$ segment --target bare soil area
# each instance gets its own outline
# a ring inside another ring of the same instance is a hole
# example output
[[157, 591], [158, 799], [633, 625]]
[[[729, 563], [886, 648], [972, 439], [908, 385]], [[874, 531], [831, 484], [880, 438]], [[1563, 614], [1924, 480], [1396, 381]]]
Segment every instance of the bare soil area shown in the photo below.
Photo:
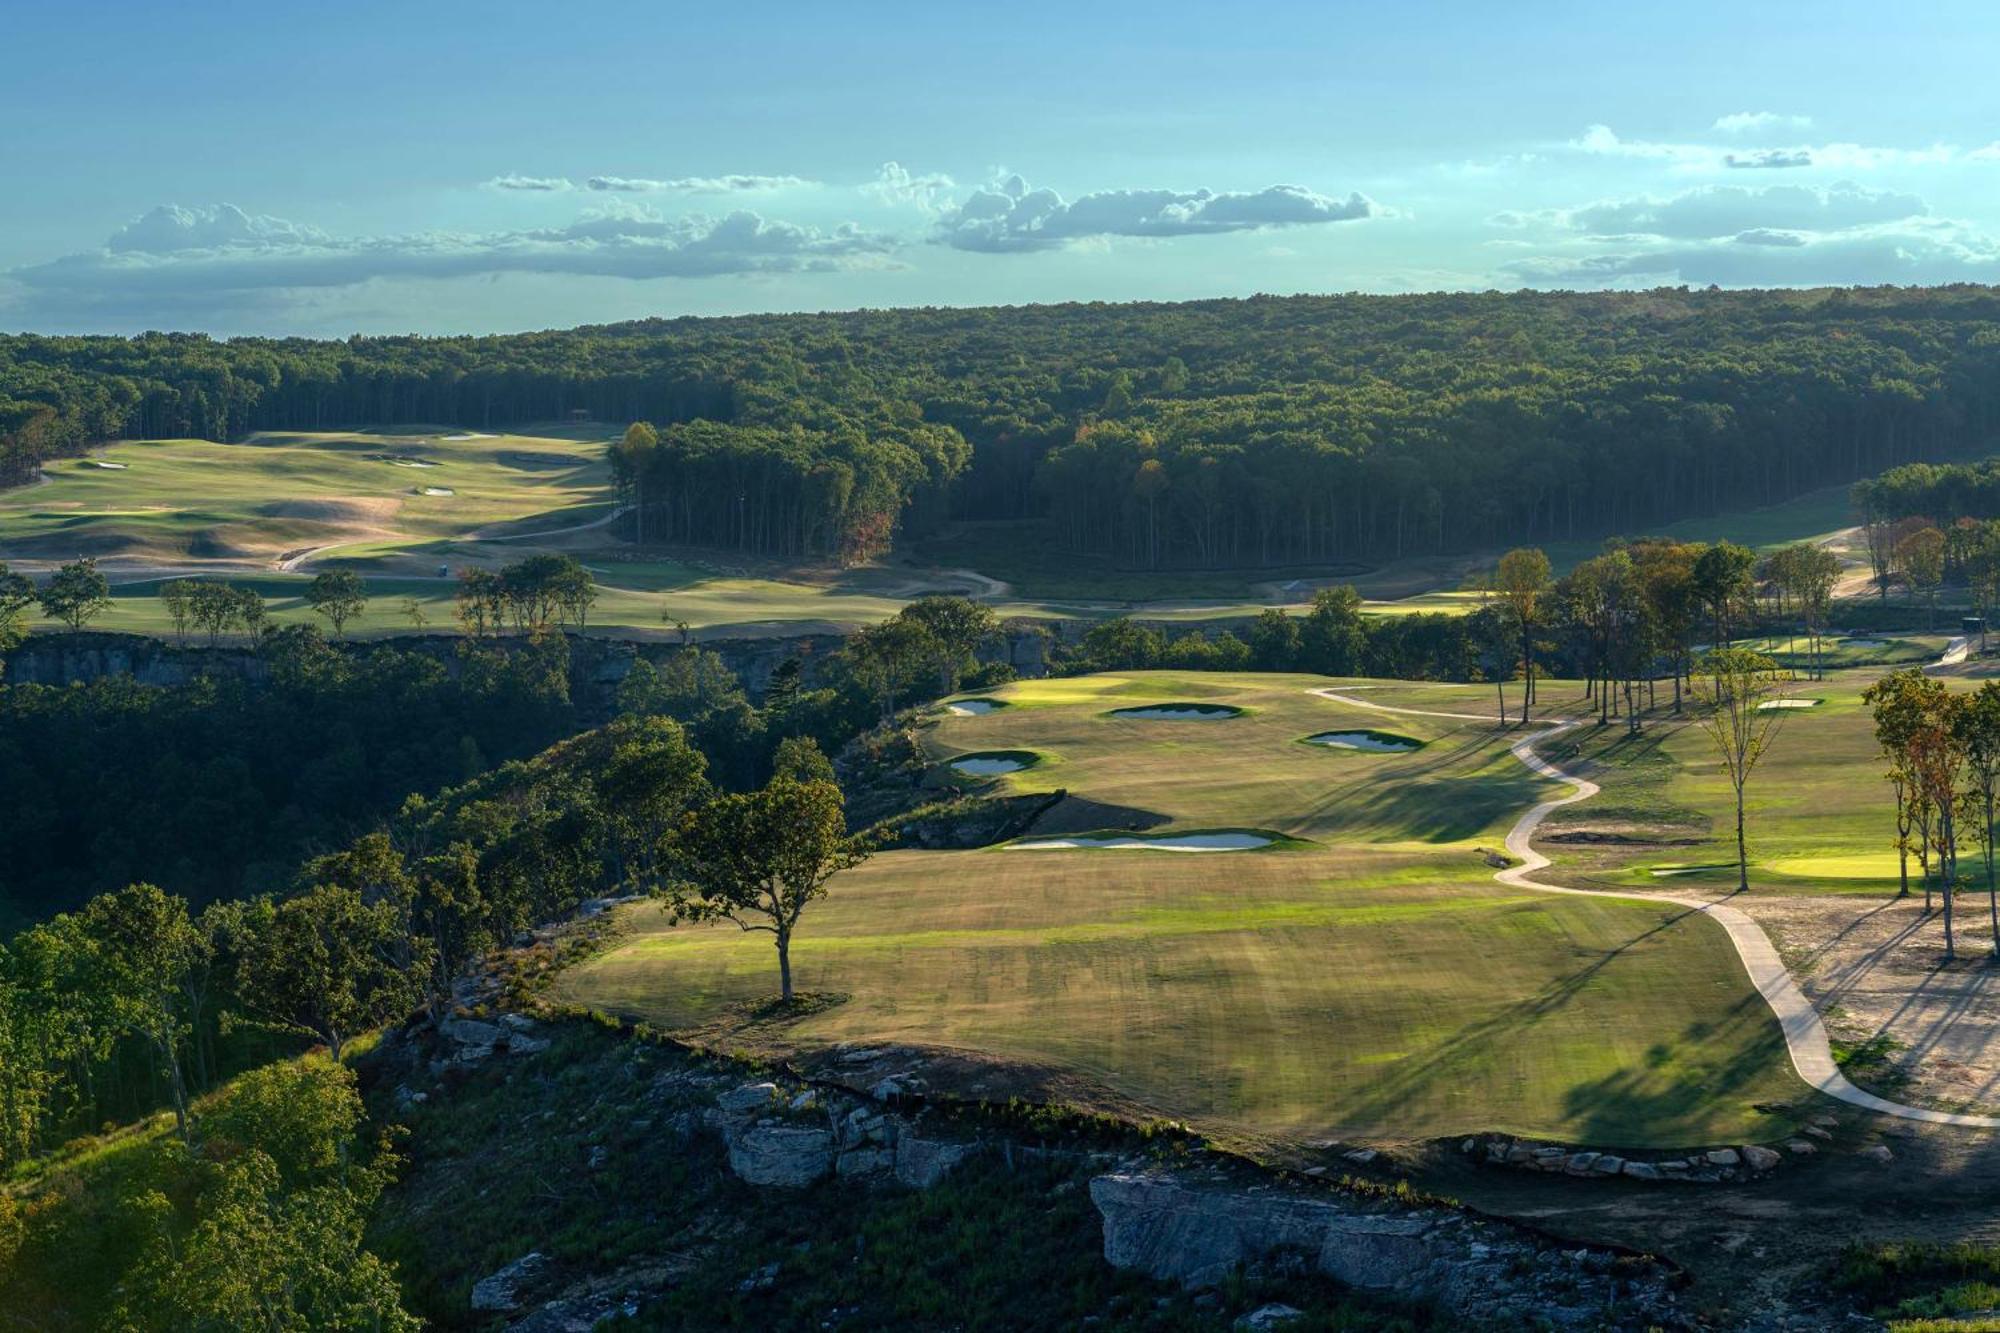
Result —
[[1956, 1111], [2000, 1112], [2000, 966], [1994, 963], [1992, 927], [1984, 894], [1964, 894], [1956, 902], [1957, 949], [1955, 959], [1946, 960], [1941, 899], [1927, 915], [1921, 893], [1906, 899], [1851, 896], [1785, 896], [1752, 894], [1731, 900], [1771, 934], [1792, 971], [1837, 1041], [1853, 1044], [1874, 1043], [1873, 1059], [1848, 1073], [1856, 1083], [1906, 1102]]

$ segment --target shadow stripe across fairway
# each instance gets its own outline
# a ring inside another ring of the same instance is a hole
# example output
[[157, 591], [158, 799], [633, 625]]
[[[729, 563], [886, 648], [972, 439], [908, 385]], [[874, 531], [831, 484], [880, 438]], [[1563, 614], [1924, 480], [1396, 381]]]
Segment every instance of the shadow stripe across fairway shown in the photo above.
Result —
[[[1500, 883], [1561, 895], [1674, 903], [1716, 921], [1725, 930], [1751, 982], [1779, 1022], [1792, 1064], [1799, 1076], [1817, 1090], [1840, 1101], [1878, 1113], [1921, 1122], [1985, 1129], [2000, 1129], [2000, 1117], [1944, 1112], [1897, 1103], [1857, 1088], [1842, 1073], [1832, 1055], [1828, 1035], [1818, 1013], [1797, 986], [1766, 933], [1750, 917], [1733, 907], [1687, 896], [1664, 894], [1625, 894], [1552, 885], [1530, 878], [1552, 863], [1532, 847], [1533, 834], [1551, 811], [1596, 796], [1599, 786], [1566, 773], [1539, 756], [1532, 746], [1580, 725], [1577, 721], [1552, 721], [1554, 725], [1516, 741], [1511, 748], [1515, 757], [1539, 775], [1572, 785], [1571, 793], [1540, 803], [1524, 813], [1505, 839], [1508, 849], [1522, 863], [1495, 873]], [[1317, 695], [1356, 707], [1399, 714], [1464, 718], [1495, 722], [1494, 717], [1401, 708], [1344, 695], [1336, 690], [1316, 690]], [[1966, 640], [1955, 639], [1937, 666], [1947, 666], [1964, 659]]]

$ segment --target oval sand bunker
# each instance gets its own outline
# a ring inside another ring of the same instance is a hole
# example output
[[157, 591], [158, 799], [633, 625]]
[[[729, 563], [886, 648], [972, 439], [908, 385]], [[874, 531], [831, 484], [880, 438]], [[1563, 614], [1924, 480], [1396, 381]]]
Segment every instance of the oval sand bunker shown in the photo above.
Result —
[[1123, 836], [1105, 837], [1082, 836], [1038, 839], [1007, 844], [1005, 850], [1035, 850], [1087, 848], [1148, 849], [1181, 852], [1216, 852], [1250, 850], [1271, 845], [1275, 839], [1265, 835], [1243, 832], [1218, 832], [1152, 837]]
[[1768, 711], [1808, 709], [1818, 706], [1822, 700], [1815, 698], [1782, 698], [1761, 702], [1758, 706], [1758, 711]]
[[1305, 738], [1306, 743], [1325, 747], [1379, 753], [1408, 753], [1421, 748], [1424, 743], [1412, 738], [1391, 733], [1368, 730], [1350, 730], [1319, 733]]
[[1240, 716], [1242, 709], [1227, 705], [1187, 703], [1169, 703], [1158, 705], [1113, 709], [1107, 716], [1122, 719], [1184, 721], [1211, 720], [1223, 720]]
[[963, 755], [948, 761], [948, 766], [956, 772], [969, 776], [985, 777], [1021, 771], [1038, 764], [1040, 756], [1028, 751], [989, 751]]
[[945, 705], [945, 711], [952, 716], [978, 716], [987, 714], [1007, 706], [1003, 701], [984, 698], [969, 698], [951, 702]]

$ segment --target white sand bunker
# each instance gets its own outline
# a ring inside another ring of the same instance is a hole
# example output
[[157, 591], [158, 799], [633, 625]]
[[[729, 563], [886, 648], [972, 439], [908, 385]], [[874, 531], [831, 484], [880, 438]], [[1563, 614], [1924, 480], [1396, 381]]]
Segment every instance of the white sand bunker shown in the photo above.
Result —
[[1244, 832], [1219, 832], [1155, 837], [1124, 836], [1102, 837], [1082, 836], [1040, 839], [1007, 844], [1006, 850], [1037, 850], [1082, 848], [1147, 849], [1181, 852], [1214, 852], [1248, 850], [1271, 845], [1275, 839], [1268, 836]]
[[1198, 720], [1223, 720], [1239, 716], [1242, 710], [1232, 706], [1178, 703], [1150, 706], [1113, 709], [1109, 716], [1122, 719], [1187, 721]]
[[956, 716], [978, 716], [988, 714], [1006, 706], [1002, 701], [982, 698], [971, 698], [951, 702], [945, 705], [945, 710], [948, 714]]
[[468, 441], [482, 439], [499, 438], [495, 435], [479, 432], [465, 432], [446, 435], [441, 438], [447, 441]]
[[1407, 753], [1421, 748], [1422, 743], [1412, 738], [1381, 732], [1363, 730], [1320, 733], [1306, 738], [1306, 743], [1336, 748], [1381, 753]]
[[1034, 759], [1010, 755], [973, 755], [950, 761], [949, 766], [955, 771], [968, 776], [991, 776], [1021, 771], [1033, 766]]
[[1758, 711], [1768, 711], [1816, 708], [1822, 701], [1816, 698], [1784, 698], [1764, 701], [1758, 705]]
[[452, 488], [430, 486], [421, 488], [421, 494], [427, 496], [452, 496], [456, 494]]
[[98, 460], [92, 460], [90, 466], [103, 470], [127, 470], [128, 464]]

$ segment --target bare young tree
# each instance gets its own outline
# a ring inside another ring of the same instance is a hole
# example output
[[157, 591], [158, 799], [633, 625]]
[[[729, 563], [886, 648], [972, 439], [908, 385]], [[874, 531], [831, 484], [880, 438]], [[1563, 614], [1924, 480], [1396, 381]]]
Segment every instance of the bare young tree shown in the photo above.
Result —
[[1747, 847], [1745, 827], [1745, 789], [1750, 776], [1777, 734], [1787, 710], [1783, 706], [1787, 676], [1769, 656], [1748, 650], [1731, 648], [1706, 652], [1695, 665], [1695, 695], [1705, 709], [1698, 716], [1698, 724], [1712, 742], [1735, 795], [1739, 881], [1737, 892], [1747, 891]]

